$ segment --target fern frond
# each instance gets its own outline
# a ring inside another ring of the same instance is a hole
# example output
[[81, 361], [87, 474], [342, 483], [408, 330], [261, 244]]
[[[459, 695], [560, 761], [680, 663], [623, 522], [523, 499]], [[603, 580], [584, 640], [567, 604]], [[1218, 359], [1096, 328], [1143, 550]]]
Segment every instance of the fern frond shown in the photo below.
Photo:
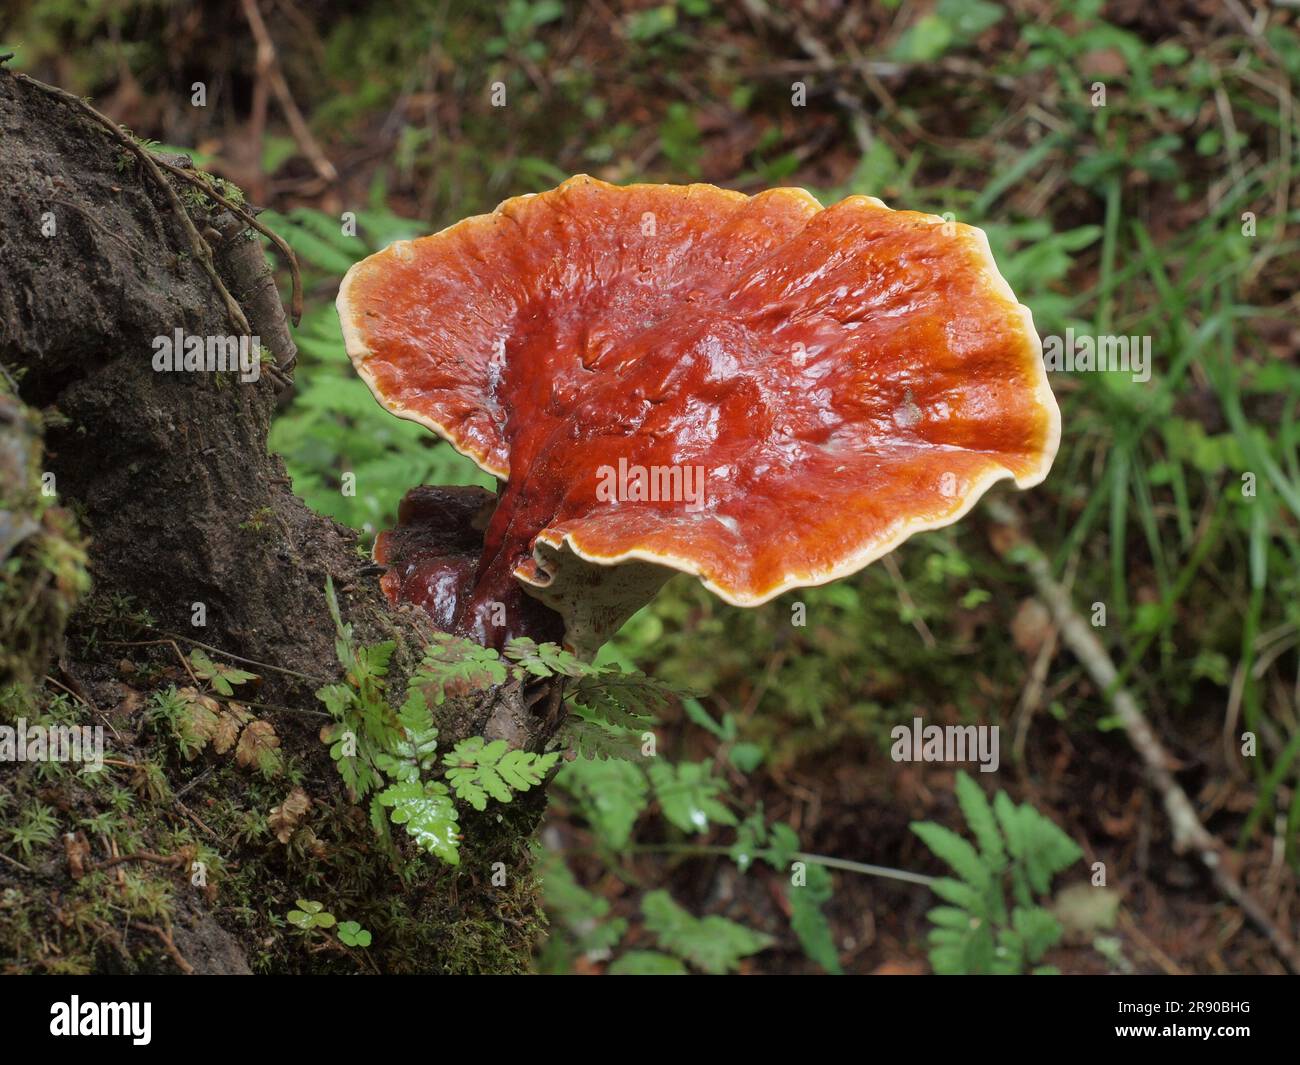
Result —
[[539, 678], [558, 676], [574, 677], [595, 674], [599, 668], [582, 661], [569, 652], [550, 642], [538, 644], [529, 637], [516, 637], [507, 642], [503, 650], [504, 657], [515, 662], [528, 673]]
[[647, 929], [653, 933], [661, 946], [708, 973], [719, 974], [734, 970], [742, 959], [767, 948], [773, 942], [772, 938], [719, 916], [695, 917], [676, 903], [666, 891], [661, 890], [648, 893], [641, 903]]
[[445, 784], [433, 781], [408, 780], [394, 784], [378, 794], [376, 800], [380, 806], [390, 808], [390, 817], [393, 823], [405, 826], [406, 830], [421, 847], [452, 865], [459, 865], [459, 853], [458, 814]]
[[489, 796], [501, 802], [510, 802], [515, 792], [526, 791], [539, 784], [559, 760], [558, 752], [542, 755], [520, 750], [510, 750], [504, 739], [486, 743], [481, 736], [460, 742], [442, 758], [447, 768], [446, 778], [456, 796], [480, 811], [485, 810]]
[[431, 694], [434, 705], [442, 705], [448, 697], [455, 697], [503, 683], [507, 678], [507, 668], [496, 651], [469, 640], [443, 633], [435, 633], [425, 652], [419, 670], [411, 679], [411, 685], [425, 690], [426, 698]]
[[606, 726], [598, 721], [588, 719], [586, 708], [574, 708], [574, 712], [566, 721], [560, 736], [560, 745], [571, 750], [583, 759], [619, 759], [627, 761], [637, 761], [641, 758], [639, 737], [627, 730]]

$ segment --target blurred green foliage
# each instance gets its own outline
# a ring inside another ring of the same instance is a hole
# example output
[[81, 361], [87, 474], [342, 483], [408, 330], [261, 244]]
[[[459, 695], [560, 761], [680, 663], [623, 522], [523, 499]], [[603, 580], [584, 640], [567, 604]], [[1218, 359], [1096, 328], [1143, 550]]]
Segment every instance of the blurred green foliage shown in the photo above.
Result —
[[[339, 320], [331, 301], [314, 299], [293, 334], [304, 371], [299, 373], [291, 412], [275, 420], [268, 445], [284, 457], [297, 493], [318, 510], [370, 536], [394, 523], [397, 504], [407, 489], [419, 484], [480, 485], [491, 488], [496, 482], [420, 426], [384, 413], [351, 366], [344, 347]], [[345, 223], [312, 209], [298, 208], [286, 216], [266, 211], [262, 219], [288, 241], [311, 277], [315, 274], [340, 279], [353, 263], [394, 240], [416, 236], [420, 226], [380, 209], [363, 212], [356, 219], [356, 235], [345, 234]], [[355, 476], [344, 489], [346, 472]]]

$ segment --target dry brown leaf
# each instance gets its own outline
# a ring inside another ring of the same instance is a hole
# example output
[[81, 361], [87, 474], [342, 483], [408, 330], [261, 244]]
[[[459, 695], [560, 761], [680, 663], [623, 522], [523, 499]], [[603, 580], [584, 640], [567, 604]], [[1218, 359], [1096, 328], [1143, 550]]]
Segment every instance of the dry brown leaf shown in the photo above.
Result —
[[122, 716], [130, 716], [140, 709], [144, 702], [144, 697], [141, 692], [125, 684], [121, 684], [122, 696], [115, 712]]
[[213, 734], [212, 741], [214, 751], [219, 754], [225, 754], [233, 748], [244, 724], [252, 720], [252, 716], [240, 704], [228, 703], [220, 716], [220, 720]]
[[1128, 64], [1123, 54], [1116, 48], [1090, 50], [1078, 58], [1078, 69], [1085, 77], [1118, 78], [1125, 76], [1128, 72]]
[[253, 721], [246, 725], [239, 739], [235, 754], [237, 764], [241, 766], [253, 766], [267, 775], [273, 775], [274, 767], [278, 766], [280, 741], [270, 723], [260, 719]]
[[1117, 920], [1121, 899], [1119, 892], [1115, 888], [1095, 887], [1085, 882], [1071, 884], [1058, 892], [1050, 908], [1060, 922], [1065, 932], [1066, 941], [1073, 943], [1089, 943], [1100, 933], [1114, 928]]
[[273, 807], [268, 818], [268, 824], [281, 844], [287, 844], [298, 824], [310, 808], [311, 800], [302, 787], [295, 787], [280, 805]]
[[226, 754], [234, 745], [240, 732], [241, 724], [232, 714], [222, 714], [213, 736], [213, 750], [219, 754]]
[[300, 848], [305, 853], [322, 860], [327, 854], [327, 849], [323, 841], [318, 838], [309, 826], [304, 826], [298, 830], [294, 839], [294, 845]]
[[64, 837], [65, 851], [68, 864], [69, 875], [75, 880], [81, 879], [84, 875], [86, 866], [90, 858], [90, 847], [84, 832], [79, 830], [75, 833], [66, 833]]
[[1046, 606], [1034, 598], [1028, 598], [1022, 601], [1011, 624], [1011, 632], [1014, 644], [1027, 658], [1037, 654], [1047, 640], [1051, 627], [1051, 616]]

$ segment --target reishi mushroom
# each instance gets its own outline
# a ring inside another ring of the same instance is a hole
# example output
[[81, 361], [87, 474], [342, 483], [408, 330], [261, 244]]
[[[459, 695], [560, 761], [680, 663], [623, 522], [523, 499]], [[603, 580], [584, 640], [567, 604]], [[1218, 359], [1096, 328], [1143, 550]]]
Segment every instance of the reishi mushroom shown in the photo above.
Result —
[[[396, 243], [351, 268], [336, 300], [349, 356], [382, 407], [428, 427], [503, 483], [477, 554], [441, 531], [467, 503], [407, 497], [398, 530], [380, 537], [376, 557], [391, 566], [384, 585], [391, 599], [423, 603], [443, 626], [497, 646], [513, 635], [551, 632], [580, 654], [590, 655], [676, 571], [691, 573], [729, 604], [754, 607], [794, 587], [820, 584], [858, 571], [915, 533], [955, 522], [999, 478], [1026, 489], [1044, 479], [1058, 447], [1060, 423], [1032, 320], [999, 273], [981, 230], [854, 195], [826, 209], [802, 189], [779, 188], [751, 196], [706, 185], [614, 185], [580, 175], [543, 194], [520, 196], [431, 236]], [[528, 606], [522, 590], [559, 616]]]

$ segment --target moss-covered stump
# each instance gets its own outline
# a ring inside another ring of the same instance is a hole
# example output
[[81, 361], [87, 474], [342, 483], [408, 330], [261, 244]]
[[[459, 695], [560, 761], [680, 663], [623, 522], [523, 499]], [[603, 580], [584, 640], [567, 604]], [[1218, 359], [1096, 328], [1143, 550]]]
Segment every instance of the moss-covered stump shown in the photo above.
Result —
[[[342, 781], [321, 732], [331, 719], [314, 693], [341, 677], [324, 589], [329, 579], [360, 643], [394, 642], [386, 684], [395, 707], [430, 635], [421, 614], [390, 610], [350, 532], [304, 508], [265, 440], [293, 355], [279, 304], [267, 299], [267, 263], [247, 250], [251, 235], [192, 185], [175, 178], [170, 194], [126, 140], [100, 125], [78, 102], [0, 69], [0, 277], [0, 363], [45, 427], [45, 456], [40, 459], [32, 419], [11, 401], [2, 409], [6, 468], [52, 473], [58, 494], [41, 505], [23, 476], [6, 480], [4, 510], [6, 583], [0, 605], [4, 668], [17, 681], [0, 698], [1, 737], [58, 729], [102, 729], [103, 769], [90, 773], [81, 761], [0, 760], [0, 968], [11, 971], [506, 972], [525, 969], [541, 918], [528, 848], [544, 799], [538, 790], [463, 818], [459, 866], [441, 864], [396, 831], [388, 848]], [[153, 363], [158, 336], [235, 336], [241, 314], [269, 351], [267, 372], [248, 382], [236, 371], [158, 372]], [[510, 733], [515, 746], [535, 746], [528, 733], [539, 726], [515, 687], [475, 700], [448, 700], [434, 714], [443, 749], [466, 735]], [[80, 539], [54, 505], [66, 508], [89, 543], [90, 593], [69, 620], [62, 654], [58, 641], [79, 584]], [[192, 243], [197, 231], [243, 311], [233, 312]], [[196, 650], [210, 662], [256, 675], [228, 690], [191, 657]]]

